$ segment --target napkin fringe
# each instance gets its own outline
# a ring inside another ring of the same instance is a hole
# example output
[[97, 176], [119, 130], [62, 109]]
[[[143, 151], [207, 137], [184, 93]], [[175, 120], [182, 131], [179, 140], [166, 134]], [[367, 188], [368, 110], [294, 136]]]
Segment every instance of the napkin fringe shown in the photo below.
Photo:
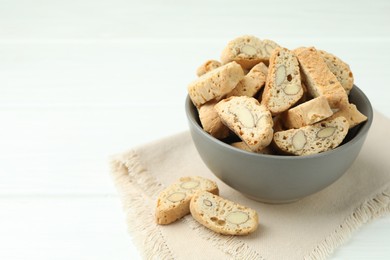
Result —
[[243, 241], [239, 239], [235, 236], [228, 236], [219, 234], [208, 229], [193, 219], [189, 217], [190, 218], [185, 218], [185, 220], [193, 230], [197, 232], [199, 236], [206, 240], [211, 242], [211, 244], [223, 252], [229, 255], [234, 259], [249, 259], [264, 260], [264, 258], [260, 256], [258, 252], [252, 249]]
[[[145, 207], [145, 200], [155, 201], [158, 195], [163, 190], [163, 185], [157, 181], [154, 177], [147, 173], [147, 170], [141, 165], [139, 157], [135, 151], [131, 151], [122, 155], [118, 155], [111, 160], [111, 171], [114, 178], [114, 182], [119, 192], [127, 220], [128, 231], [133, 234], [134, 242], [138, 247], [143, 249], [142, 252], [146, 259], [174, 259], [172, 252], [168, 247], [158, 225], [155, 223], [149, 207]], [[263, 260], [259, 253], [252, 249], [243, 241], [233, 236], [225, 236], [209, 230], [190, 217], [186, 217], [181, 220], [186, 222], [201, 237], [211, 243], [223, 252], [231, 256], [235, 259], [254, 259]], [[140, 219], [137, 216], [147, 216], [151, 216]], [[146, 193], [148, 197], [142, 195]]]
[[[126, 214], [127, 220], [128, 231], [133, 235], [134, 241], [145, 259], [175, 259], [174, 255], [166, 243], [160, 226], [155, 223], [153, 212], [150, 210], [158, 195], [164, 187], [156, 178], [149, 174], [141, 164], [139, 157], [135, 151], [130, 152], [120, 155], [111, 160], [111, 170], [114, 181], [121, 199], [124, 210]], [[371, 221], [377, 217], [390, 213], [390, 185], [387, 185], [382, 191], [364, 202], [357, 208], [329, 235], [312, 250], [304, 259], [325, 259], [333, 253], [334, 249], [346, 242], [359, 227], [366, 223]], [[218, 249], [236, 259], [263, 259], [258, 252], [248, 246], [245, 242], [234, 236], [224, 236], [211, 231], [205, 228], [190, 217], [186, 217], [181, 220], [184, 221], [205, 240], [209, 241]], [[141, 219], [139, 216], [148, 216]], [[145, 208], [145, 204], [151, 205]]]
[[307, 256], [303, 259], [325, 259], [333, 253], [334, 249], [340, 246], [348, 240], [356, 230], [364, 224], [369, 222], [378, 217], [382, 216], [386, 214], [390, 214], [390, 185], [387, 185], [382, 191], [370, 199], [364, 202], [349, 216], [345, 219], [344, 223], [341, 224], [323, 241]]
[[[150, 210], [150, 207], [144, 207], [148, 202], [151, 203], [152, 199], [161, 189], [161, 185], [156, 182], [147, 174], [145, 174], [146, 170], [141, 166], [138, 156], [133, 150], [125, 154], [111, 158], [111, 173], [116, 187], [121, 198], [123, 208], [126, 214], [127, 231], [133, 235], [133, 240], [137, 247], [144, 249], [140, 251], [145, 259], [174, 259], [172, 252], [167, 245], [159, 227], [155, 224], [153, 215]], [[142, 196], [146, 190], [152, 197]], [[140, 216], [150, 216], [141, 218]]]

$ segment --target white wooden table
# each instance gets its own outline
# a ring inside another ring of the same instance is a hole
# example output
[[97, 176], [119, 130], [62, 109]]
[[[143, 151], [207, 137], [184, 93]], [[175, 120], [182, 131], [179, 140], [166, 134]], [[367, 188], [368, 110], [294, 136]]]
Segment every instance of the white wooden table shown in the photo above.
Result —
[[[377, 1], [235, 1], [192, 1], [72, 0], [68, 1], [52, 0], [0, 0], [0, 259], [139, 259], [139, 254], [127, 233], [120, 202], [109, 176], [108, 159], [110, 155], [153, 140], [185, 130], [187, 126], [183, 108], [187, 84], [195, 78], [195, 69], [205, 60], [211, 58], [218, 59], [221, 50], [230, 39], [243, 34], [252, 34], [262, 38], [269, 38], [288, 48], [312, 45], [336, 54], [350, 64], [355, 76], [355, 82], [368, 96], [376, 109], [390, 117], [389, 93], [390, 43], [390, 2], [385, 0]], [[390, 216], [366, 225], [354, 235], [348, 243], [335, 252], [331, 259], [390, 259]]]

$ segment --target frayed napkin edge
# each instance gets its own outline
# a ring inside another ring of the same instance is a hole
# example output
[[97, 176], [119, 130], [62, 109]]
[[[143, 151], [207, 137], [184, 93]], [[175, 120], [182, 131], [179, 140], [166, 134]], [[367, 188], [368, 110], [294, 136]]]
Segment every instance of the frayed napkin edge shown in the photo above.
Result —
[[331, 233], [319, 244], [315, 247], [311, 253], [304, 257], [304, 259], [325, 259], [334, 253], [336, 249], [348, 241], [357, 230], [362, 226], [372, 221], [377, 218], [390, 214], [390, 184], [383, 187], [381, 192], [377, 193], [372, 197], [364, 202], [358, 207]]
[[[148, 174], [146, 169], [141, 164], [135, 149], [121, 154], [115, 155], [110, 158], [111, 174], [122, 203], [123, 209], [126, 215], [126, 219], [128, 230], [140, 252], [147, 259], [175, 259], [174, 254], [169, 248], [164, 239], [159, 226], [154, 223], [154, 216], [140, 219], [136, 217], [142, 215], [150, 215], [152, 211], [144, 209], [145, 199], [142, 194], [146, 191], [151, 198], [156, 198], [159, 192], [163, 189], [162, 185], [156, 182], [153, 177]], [[390, 185], [385, 185], [381, 191], [365, 201], [358, 207], [332, 232], [308, 254], [303, 259], [325, 259], [334, 253], [337, 248], [348, 241], [353, 234], [362, 226], [379, 217], [390, 214]], [[257, 259], [264, 259], [256, 252], [250, 249], [242, 243], [236, 243], [231, 248], [222, 250], [226, 253], [230, 254], [234, 251], [240, 251], [241, 256], [246, 255], [256, 256]], [[208, 239], [216, 245], [219, 249], [222, 249], [218, 243], [219, 239]], [[193, 223], [189, 223], [193, 229], [199, 230], [198, 226]], [[246, 252], [241, 251], [246, 248]], [[184, 221], [190, 221], [185, 218]], [[201, 236], [205, 237], [206, 233]]]
[[151, 214], [150, 210], [145, 208], [145, 199], [142, 194], [145, 190], [141, 191], [135, 183], [143, 182], [143, 187], [146, 187], [148, 192], [153, 190], [157, 193], [158, 187], [147, 178], [147, 174], [143, 174], [146, 170], [141, 166], [137, 155], [133, 150], [122, 154], [115, 155], [110, 158], [111, 177], [118, 192], [122, 205], [123, 210], [125, 214], [128, 233], [132, 236], [133, 241], [143, 258], [148, 259], [174, 259], [173, 253], [165, 242], [163, 235], [154, 223], [154, 217], [149, 217], [139, 218], [139, 216], [147, 216]]
[[[116, 187], [121, 200], [123, 209], [126, 216], [126, 221], [129, 234], [133, 237], [133, 241], [145, 259], [177, 259], [174, 254], [165, 241], [164, 237], [160, 230], [163, 227], [156, 224], [154, 215], [152, 215], [150, 209], [145, 208], [145, 201], [151, 199], [155, 201], [158, 195], [164, 187], [153, 177], [148, 174], [146, 169], [143, 167], [135, 150], [133, 150], [110, 157], [111, 176]], [[191, 229], [197, 232], [200, 237], [211, 242], [216, 248], [236, 259], [253, 259], [264, 260], [264, 258], [256, 251], [248, 246], [245, 242], [234, 236], [226, 236], [210, 231], [191, 218], [187, 216], [179, 220], [185, 222]], [[137, 218], [140, 216], [148, 216], [141, 218]], [[147, 197], [143, 194], [148, 193]]]

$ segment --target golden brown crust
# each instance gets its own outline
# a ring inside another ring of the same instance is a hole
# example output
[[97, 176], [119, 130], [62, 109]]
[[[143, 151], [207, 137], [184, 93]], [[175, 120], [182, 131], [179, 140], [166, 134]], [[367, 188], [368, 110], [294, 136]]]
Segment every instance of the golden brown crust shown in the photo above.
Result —
[[203, 104], [213, 99], [221, 99], [225, 95], [232, 91], [236, 87], [237, 83], [243, 79], [244, 73], [240, 65], [235, 62], [231, 62], [213, 70], [201, 76], [196, 80], [192, 82], [188, 85], [188, 93], [193, 103], [196, 107], [200, 107]]
[[299, 62], [304, 82], [311, 96], [316, 97], [322, 95], [326, 96], [330, 105], [332, 109], [337, 109], [343, 104], [347, 103], [348, 101], [347, 93], [346, 92], [337, 79], [335, 75], [331, 72], [321, 56], [314, 47], [304, 48], [306, 47], [302, 47], [294, 50]]
[[354, 80], [353, 74], [348, 64], [346, 63], [336, 56], [332, 54], [322, 50], [318, 50], [318, 51], [324, 60], [330, 70], [336, 77], [347, 93], [349, 93], [352, 88], [353, 88]]

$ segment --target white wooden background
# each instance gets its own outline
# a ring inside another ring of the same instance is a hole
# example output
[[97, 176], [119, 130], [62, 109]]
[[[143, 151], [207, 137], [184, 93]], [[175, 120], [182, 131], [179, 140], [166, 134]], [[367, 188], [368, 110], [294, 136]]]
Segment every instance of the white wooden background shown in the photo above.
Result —
[[[262, 38], [269, 38], [288, 48], [312, 45], [336, 54], [350, 64], [355, 76], [355, 82], [370, 98], [375, 109], [390, 117], [389, 93], [390, 43], [390, 2], [385, 0], [375, 1], [344, 1], [330, 0], [268, 1], [220, 0], [216, 1], [100, 0], [0, 0], [0, 259], [139, 259], [139, 254], [127, 233], [119, 199], [109, 177], [107, 160], [110, 155], [153, 140], [185, 130], [187, 126], [183, 108], [187, 84], [195, 78], [195, 69], [205, 60], [211, 58], [218, 59], [222, 49], [230, 39], [243, 34], [252, 34]], [[355, 234], [348, 243], [335, 252], [331, 259], [390, 259], [390, 217], [385, 217], [365, 226]]]

